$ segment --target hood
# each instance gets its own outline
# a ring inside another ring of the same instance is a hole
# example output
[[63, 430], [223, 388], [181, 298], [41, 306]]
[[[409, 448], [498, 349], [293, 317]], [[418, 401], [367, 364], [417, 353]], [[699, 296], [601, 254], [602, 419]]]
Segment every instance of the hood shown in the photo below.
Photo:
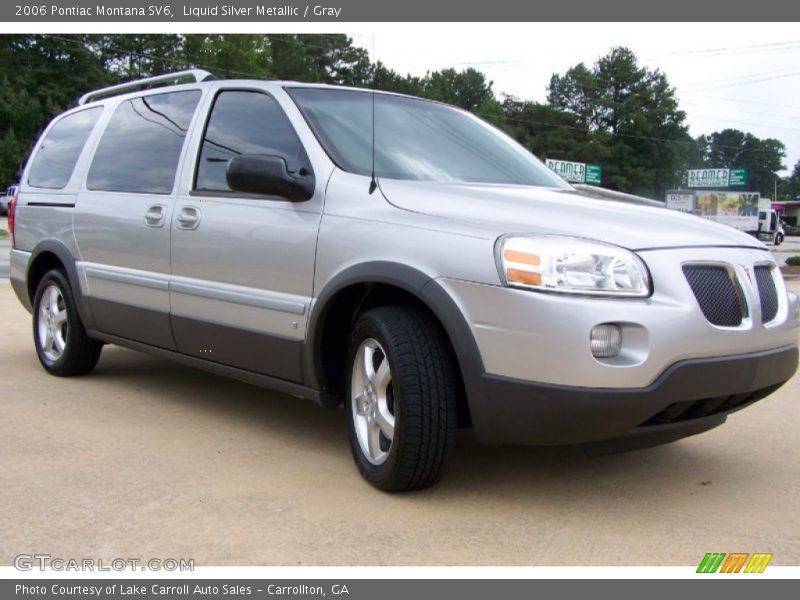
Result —
[[588, 198], [573, 191], [510, 185], [443, 183], [381, 179], [380, 188], [388, 202], [401, 209], [474, 224], [498, 234], [515, 233], [557, 234], [592, 239], [636, 250], [655, 248], [695, 246], [737, 246], [765, 249], [763, 245], [753, 237], [737, 230], [699, 217], [664, 208], [645, 206], [611, 200]]

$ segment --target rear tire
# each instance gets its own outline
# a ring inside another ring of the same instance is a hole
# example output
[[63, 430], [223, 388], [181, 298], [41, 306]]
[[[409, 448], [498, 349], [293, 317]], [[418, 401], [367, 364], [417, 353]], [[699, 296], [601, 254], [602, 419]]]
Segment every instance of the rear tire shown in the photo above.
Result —
[[50, 373], [57, 376], [68, 376], [83, 375], [92, 371], [98, 362], [103, 344], [89, 338], [81, 321], [74, 300], [71, 287], [64, 273], [59, 270], [51, 270], [44, 275], [37, 288], [33, 304], [33, 330], [34, 342], [38, 358], [43, 367]]
[[346, 374], [346, 408], [352, 454], [363, 477], [375, 487], [388, 492], [406, 491], [426, 488], [440, 480], [454, 451], [457, 419], [458, 372], [452, 352], [440, 325], [425, 311], [415, 307], [381, 307], [367, 311], [358, 319], [351, 333]]

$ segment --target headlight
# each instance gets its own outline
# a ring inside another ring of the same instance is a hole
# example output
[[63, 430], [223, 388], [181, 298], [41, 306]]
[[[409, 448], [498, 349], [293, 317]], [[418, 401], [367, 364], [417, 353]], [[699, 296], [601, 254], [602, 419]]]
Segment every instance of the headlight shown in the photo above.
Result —
[[509, 286], [539, 291], [608, 296], [645, 297], [650, 296], [650, 283], [647, 268], [639, 257], [625, 249], [604, 243], [576, 238], [557, 236], [524, 237], [518, 236], [506, 236], [498, 240], [497, 255], [501, 276]]

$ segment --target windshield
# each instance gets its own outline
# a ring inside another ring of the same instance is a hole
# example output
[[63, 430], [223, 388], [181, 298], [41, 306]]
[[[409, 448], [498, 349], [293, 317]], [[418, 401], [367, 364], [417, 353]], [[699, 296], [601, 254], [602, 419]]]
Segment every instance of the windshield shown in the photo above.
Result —
[[468, 113], [442, 104], [413, 98], [363, 91], [308, 88], [290, 88], [286, 91], [291, 95], [331, 158], [344, 170], [369, 176], [372, 170], [372, 129], [374, 100], [375, 143], [375, 171], [377, 177], [444, 182], [466, 182], [529, 185], [569, 189], [567, 184], [524, 148], [498, 130]]

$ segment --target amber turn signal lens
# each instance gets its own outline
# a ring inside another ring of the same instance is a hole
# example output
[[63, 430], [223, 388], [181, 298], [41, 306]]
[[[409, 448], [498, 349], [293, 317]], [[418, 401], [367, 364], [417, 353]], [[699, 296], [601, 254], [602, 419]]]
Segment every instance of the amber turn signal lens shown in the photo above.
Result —
[[506, 249], [503, 254], [505, 260], [511, 262], [516, 262], [535, 266], [540, 265], [540, 257], [535, 254], [513, 250]]
[[505, 271], [509, 282], [519, 283], [529, 285], [541, 285], [542, 281], [542, 277], [540, 273], [510, 268]]

